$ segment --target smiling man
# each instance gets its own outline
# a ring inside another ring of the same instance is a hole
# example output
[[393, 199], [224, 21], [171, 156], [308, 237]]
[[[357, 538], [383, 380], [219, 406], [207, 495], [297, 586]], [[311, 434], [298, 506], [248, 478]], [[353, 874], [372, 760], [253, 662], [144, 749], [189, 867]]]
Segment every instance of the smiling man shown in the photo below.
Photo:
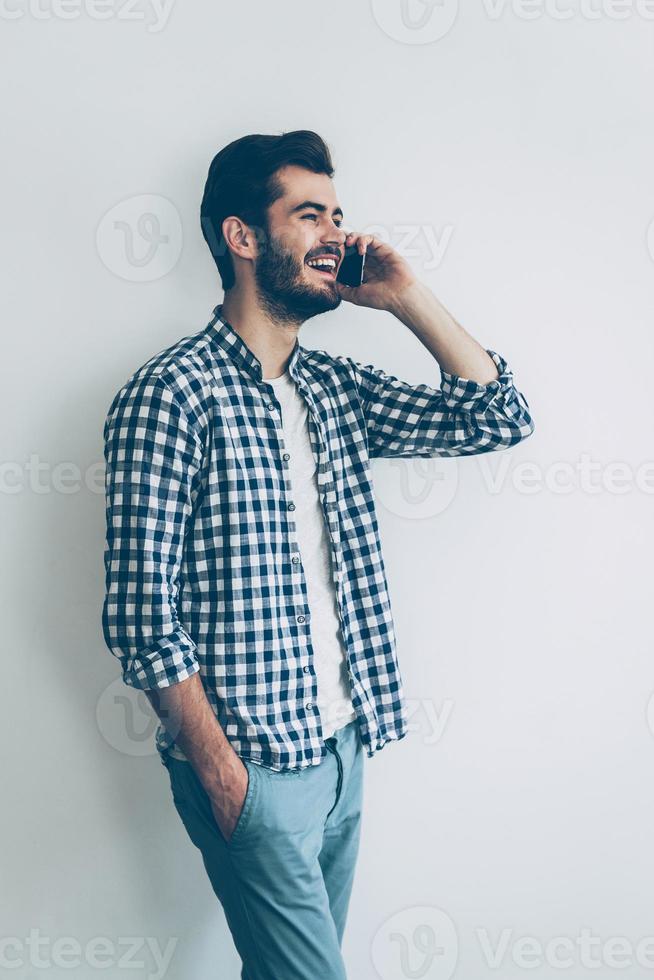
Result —
[[[225, 294], [206, 327], [154, 355], [125, 381], [109, 407], [105, 425], [107, 533], [103, 631], [109, 649], [120, 659], [125, 683], [145, 691], [160, 719], [156, 746], [169, 773], [173, 801], [191, 840], [199, 850], [243, 962], [243, 980], [345, 980], [341, 948], [360, 839], [364, 760], [407, 733], [407, 717], [375, 510], [370, 461], [374, 457], [434, 457], [478, 454], [510, 447], [534, 431], [528, 405], [502, 356], [479, 345], [450, 315], [399, 254], [373, 236], [345, 232], [328, 148], [316, 133], [298, 130], [278, 136], [249, 135], [222, 149], [211, 163], [201, 208], [202, 229], [219, 270]], [[343, 301], [389, 312], [418, 337], [440, 366], [441, 386], [411, 385], [375, 366], [300, 345], [297, 332], [307, 319], [336, 309]], [[336, 277], [347, 243], [367, 253], [363, 285], [341, 286]]]

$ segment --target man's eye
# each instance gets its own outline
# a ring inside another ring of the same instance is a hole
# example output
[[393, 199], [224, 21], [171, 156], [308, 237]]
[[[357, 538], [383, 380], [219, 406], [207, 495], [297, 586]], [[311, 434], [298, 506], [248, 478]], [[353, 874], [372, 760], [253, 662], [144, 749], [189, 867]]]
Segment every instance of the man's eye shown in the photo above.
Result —
[[[308, 219], [317, 220], [318, 216], [314, 214], [308, 214], [303, 216], [302, 215], [302, 219]], [[339, 220], [334, 222], [335, 225], [340, 228], [342, 224], [342, 220]]]

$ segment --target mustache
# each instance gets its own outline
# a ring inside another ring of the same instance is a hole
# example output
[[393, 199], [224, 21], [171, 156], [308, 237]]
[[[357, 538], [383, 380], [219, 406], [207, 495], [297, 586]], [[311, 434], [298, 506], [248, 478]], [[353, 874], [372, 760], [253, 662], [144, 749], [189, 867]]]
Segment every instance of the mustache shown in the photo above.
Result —
[[316, 253], [306, 257], [305, 261], [322, 256], [329, 255], [334, 257], [338, 262], [341, 257], [341, 253], [339, 249], [335, 249], [331, 247], [326, 246]]

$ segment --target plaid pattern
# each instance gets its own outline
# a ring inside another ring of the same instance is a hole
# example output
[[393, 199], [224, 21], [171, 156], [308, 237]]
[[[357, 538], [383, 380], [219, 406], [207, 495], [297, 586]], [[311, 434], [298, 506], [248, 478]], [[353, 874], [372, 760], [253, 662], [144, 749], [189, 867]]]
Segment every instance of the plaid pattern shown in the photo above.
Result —
[[[294, 504], [279, 404], [272, 388], [263, 381], [260, 361], [221, 314], [220, 304], [207, 327], [154, 355], [132, 375], [114, 396], [104, 424], [106, 509], [106, 593], [101, 617], [105, 642], [121, 664], [124, 683], [136, 688], [168, 687], [200, 671], [207, 698], [236, 753], [278, 771], [318, 764], [327, 751], [322, 740], [311, 640], [311, 613], [293, 516]], [[484, 385], [441, 371], [441, 388], [406, 383], [370, 365], [302, 346], [296, 340], [288, 368], [308, 406], [310, 438], [316, 459], [319, 493], [331, 544], [334, 581], [359, 732], [368, 756], [407, 733], [407, 718], [376, 516], [369, 460], [375, 457], [477, 454], [509, 447], [531, 434], [533, 424], [525, 398], [514, 387], [511, 372], [500, 355], [489, 349], [500, 379]], [[155, 744], [162, 755], [174, 742], [160, 723]]]

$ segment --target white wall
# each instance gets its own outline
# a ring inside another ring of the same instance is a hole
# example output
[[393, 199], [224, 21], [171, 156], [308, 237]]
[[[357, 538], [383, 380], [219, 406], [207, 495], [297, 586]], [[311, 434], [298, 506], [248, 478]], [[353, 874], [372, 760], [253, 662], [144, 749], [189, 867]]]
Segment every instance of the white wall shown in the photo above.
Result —
[[[204, 326], [223, 294], [196, 218], [208, 164], [219, 147], [245, 133], [315, 128], [334, 149], [337, 189], [349, 224], [362, 230], [379, 225], [399, 248], [402, 225], [414, 228], [415, 268], [475, 338], [506, 356], [537, 422], [534, 436], [509, 452], [464, 460], [375, 462], [380, 518], [407, 696], [415, 704], [414, 732], [366, 763], [366, 821], [345, 947], [351, 978], [482, 978], [650, 976], [654, 968], [651, 909], [654, 740], [647, 718], [654, 677], [651, 649], [652, 407], [654, 249], [653, 8], [646, 0], [525, 0], [524, 6], [492, 0], [408, 6], [415, 27], [402, 26], [400, 0], [218, 4], [176, 4], [158, 11], [146, 0], [94, 8], [89, 0], [8, 0], [2, 10], [2, 68], [11, 92], [2, 109], [2, 267], [6, 271], [3, 372], [3, 784], [3, 937], [13, 939], [14, 977], [122, 977], [126, 936], [174, 946], [166, 978], [238, 978], [238, 959], [203, 868], [173, 808], [165, 771], [155, 756], [144, 701], [134, 701], [101, 637], [103, 570], [102, 422], [119, 384], [152, 354]], [[371, 362], [411, 381], [438, 381], [438, 366], [410, 332], [390, 316], [346, 306], [303, 326], [301, 342]], [[154, 211], [168, 240], [141, 266], [148, 244], [137, 236], [131, 263], [111, 222], [135, 220]], [[83, 946], [99, 935], [115, 945], [104, 971], [56, 954], [68, 936]], [[143, 947], [129, 976], [161, 976]], [[130, 699], [139, 736], [127, 733], [122, 697]], [[26, 943], [38, 929], [44, 972]], [[442, 954], [420, 952], [431, 926]], [[591, 938], [592, 967], [582, 949], [584, 928]], [[444, 251], [434, 262], [429, 241], [439, 240]]]

